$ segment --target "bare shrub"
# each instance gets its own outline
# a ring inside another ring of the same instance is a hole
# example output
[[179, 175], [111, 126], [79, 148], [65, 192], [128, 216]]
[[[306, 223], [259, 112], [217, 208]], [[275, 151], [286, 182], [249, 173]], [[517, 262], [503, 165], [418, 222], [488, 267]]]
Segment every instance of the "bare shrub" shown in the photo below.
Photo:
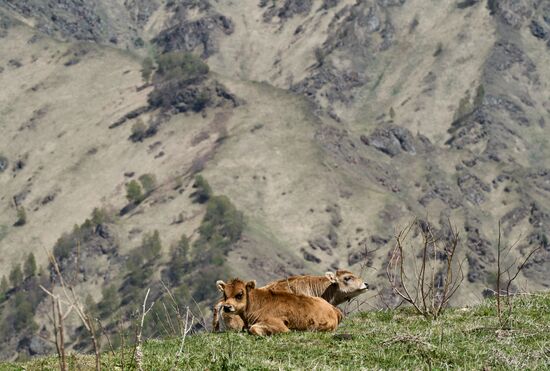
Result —
[[[429, 223], [425, 223], [415, 218], [403, 229], [397, 233], [395, 237], [396, 243], [386, 269], [386, 273], [393, 292], [412, 305], [418, 313], [429, 319], [435, 319], [443, 312], [463, 281], [464, 277], [462, 266], [464, 261], [456, 264], [456, 250], [459, 244], [459, 232], [449, 222], [450, 232], [448, 236], [442, 237], [436, 237]], [[418, 232], [419, 238], [411, 237], [411, 231]]]
[[503, 247], [501, 235], [501, 221], [499, 221], [498, 228], [497, 258], [496, 265], [496, 289], [495, 293], [497, 314], [500, 327], [504, 329], [510, 329], [513, 311], [513, 298], [514, 294], [511, 291], [512, 285], [535, 252], [542, 248], [542, 245], [537, 246], [528, 253], [520, 264], [519, 258], [515, 258], [511, 263], [506, 263], [509, 254], [513, 249], [519, 243], [519, 239], [514, 243], [509, 246]]
[[73, 287], [66, 282], [62, 274], [57, 261], [54, 255], [48, 251], [46, 253], [50, 263], [56, 273], [63, 296], [55, 294], [53, 290], [50, 291], [40, 284], [40, 288], [51, 297], [52, 303], [52, 318], [54, 329], [55, 342], [60, 364], [61, 371], [67, 370], [64, 334], [64, 321], [73, 310], [77, 315], [80, 319], [84, 327], [88, 332], [93, 345], [95, 356], [95, 367], [96, 371], [101, 371], [100, 352], [100, 346], [96, 334], [95, 323], [89, 311], [82, 304]]

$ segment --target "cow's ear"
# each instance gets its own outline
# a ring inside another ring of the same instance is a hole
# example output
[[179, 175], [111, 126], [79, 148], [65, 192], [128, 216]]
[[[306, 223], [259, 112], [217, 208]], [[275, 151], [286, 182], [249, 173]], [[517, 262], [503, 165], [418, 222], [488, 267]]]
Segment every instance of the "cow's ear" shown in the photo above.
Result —
[[246, 289], [249, 290], [254, 289], [256, 286], [256, 282], [257, 281], [253, 280], [246, 283]]
[[225, 284], [226, 285], [224, 281], [220, 280], [219, 279], [216, 283], [216, 284], [218, 291], [222, 292], [223, 293], [225, 288]]
[[332, 272], [328, 271], [330, 272], [326, 272], [325, 275], [330, 282], [333, 283], [337, 283], [337, 279], [336, 275]]

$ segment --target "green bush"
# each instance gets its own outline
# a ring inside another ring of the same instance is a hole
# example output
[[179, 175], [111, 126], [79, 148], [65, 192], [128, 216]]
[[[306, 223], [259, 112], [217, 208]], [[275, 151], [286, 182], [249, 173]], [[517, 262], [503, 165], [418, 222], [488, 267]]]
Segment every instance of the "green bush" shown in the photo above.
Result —
[[26, 328], [36, 329], [37, 326], [33, 319], [34, 317], [34, 311], [31, 303], [26, 296], [24, 292], [21, 291], [16, 293], [15, 297], [13, 319], [13, 326], [15, 331], [20, 331]]
[[106, 209], [104, 208], [95, 208], [93, 209], [91, 222], [96, 226], [101, 224], [110, 223], [114, 223], [115, 221], [113, 214]]
[[60, 261], [69, 257], [73, 249], [78, 243], [78, 239], [80, 232], [80, 227], [76, 224], [73, 229], [73, 232], [69, 234], [65, 233], [59, 238], [54, 246], [53, 251], [54, 257], [59, 261]]
[[164, 81], [175, 79], [187, 81], [195, 80], [205, 77], [209, 71], [209, 66], [199, 58], [190, 53], [174, 52], [170, 52], [160, 55], [158, 58], [158, 67], [156, 77], [161, 80]]
[[119, 308], [120, 302], [118, 293], [117, 288], [113, 285], [111, 285], [102, 289], [102, 299], [97, 305], [98, 313], [101, 318], [106, 318], [113, 314]]
[[199, 230], [201, 234], [201, 237], [207, 240], [212, 240], [216, 238], [220, 238], [229, 242], [236, 242], [241, 236], [244, 226], [244, 221], [243, 214], [235, 208], [235, 207], [226, 196], [214, 196], [209, 201], [207, 207], [207, 211]]
[[211, 89], [199, 83], [206, 79], [209, 71], [209, 66], [199, 58], [190, 53], [174, 52], [169, 52], [159, 56], [157, 60], [158, 67], [154, 76], [153, 80], [155, 88], [148, 96], [148, 102], [151, 107], [161, 107], [166, 110], [173, 110], [177, 112], [185, 112], [192, 111], [197, 112], [201, 111], [211, 103], [213, 93]]
[[156, 230], [152, 233], [148, 233], [144, 235], [141, 245], [132, 250], [128, 258], [126, 266], [127, 274], [119, 290], [122, 294], [121, 305], [125, 305], [134, 301], [138, 296], [142, 294], [142, 290], [148, 283], [154, 271], [154, 266], [157, 260], [160, 256], [161, 244], [159, 232]]
[[211, 100], [212, 99], [210, 93], [206, 90], [202, 90], [197, 96], [194, 102], [193, 101], [192, 110], [195, 112], [199, 112], [203, 110], [208, 104]]
[[168, 265], [168, 277], [170, 281], [173, 285], [179, 285], [183, 276], [189, 268], [188, 256], [189, 250], [189, 241], [185, 233], [180, 239], [177, 244], [173, 247], [171, 259]]
[[195, 202], [201, 203], [206, 203], [212, 196], [212, 190], [210, 186], [203, 176], [197, 175], [194, 182], [193, 187], [197, 190], [191, 194]]
[[4, 302], [5, 296], [9, 288], [8, 282], [6, 277], [5, 274], [2, 278], [2, 279], [0, 282], [0, 303]]
[[146, 233], [142, 240], [141, 250], [146, 261], [150, 261], [156, 259], [160, 256], [161, 247], [160, 235], [157, 229], [152, 233]]
[[21, 270], [21, 268], [19, 264], [18, 264], [14, 266], [10, 272], [9, 277], [12, 287], [16, 287], [20, 286], [23, 281], [23, 274]]
[[97, 208], [93, 210], [91, 219], [86, 219], [81, 226], [76, 225], [75, 224], [71, 233], [65, 233], [59, 238], [54, 246], [53, 251], [54, 257], [59, 261], [68, 258], [73, 250], [75, 248], [80, 244], [85, 244], [95, 235], [97, 226], [100, 224], [108, 223], [112, 223], [116, 220], [104, 209], [99, 209]]
[[128, 200], [130, 202], [138, 204], [143, 201], [144, 197], [141, 185], [135, 180], [133, 180], [126, 184], [126, 189], [127, 193], [126, 197]]
[[146, 137], [147, 133], [147, 127], [140, 118], [132, 125], [130, 138], [133, 142], [137, 142], [141, 141]]
[[34, 254], [32, 252], [28, 255], [27, 259], [24, 264], [24, 273], [25, 277], [32, 277], [36, 275], [37, 266]]
[[485, 92], [483, 84], [480, 84], [476, 90], [476, 95], [474, 99], [474, 107], [478, 107], [482, 105], [485, 96]]

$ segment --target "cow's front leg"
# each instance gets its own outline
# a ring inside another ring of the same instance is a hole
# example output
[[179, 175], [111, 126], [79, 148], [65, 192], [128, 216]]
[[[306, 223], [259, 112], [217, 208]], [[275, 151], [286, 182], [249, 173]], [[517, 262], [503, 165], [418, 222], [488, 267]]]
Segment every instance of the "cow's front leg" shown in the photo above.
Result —
[[225, 313], [225, 311], [222, 315], [222, 318], [225, 326], [225, 330], [238, 331], [242, 331], [245, 326], [244, 322], [239, 315], [238, 315], [231, 313]]
[[260, 321], [251, 326], [249, 330], [251, 334], [261, 336], [271, 335], [279, 333], [285, 333], [290, 331], [289, 329], [281, 319], [275, 318], [267, 318]]

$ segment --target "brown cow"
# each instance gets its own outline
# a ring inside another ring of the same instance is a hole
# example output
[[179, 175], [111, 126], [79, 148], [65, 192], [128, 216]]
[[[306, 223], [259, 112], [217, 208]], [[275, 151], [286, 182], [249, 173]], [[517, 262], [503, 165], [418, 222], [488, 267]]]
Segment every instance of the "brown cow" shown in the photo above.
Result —
[[[368, 285], [362, 279], [351, 272], [344, 270], [337, 270], [336, 274], [332, 272], [328, 272], [323, 276], [292, 276], [288, 278], [272, 282], [262, 287], [278, 291], [284, 291], [296, 294], [323, 298], [330, 303], [336, 306], [355, 297], [364, 292], [368, 289]], [[244, 325], [240, 318], [232, 313], [222, 312], [222, 319], [225, 329], [241, 331]], [[220, 326], [219, 315], [221, 299], [213, 308], [213, 331], [219, 331]]]
[[287, 332], [294, 330], [332, 331], [336, 329], [342, 318], [340, 310], [321, 298], [294, 294], [286, 292], [269, 289], [255, 287], [256, 281], [245, 282], [239, 279], [235, 279], [226, 283], [222, 281], [217, 281], [217, 288], [222, 292], [224, 297], [222, 304], [224, 312], [232, 313], [239, 316], [251, 334], [261, 336]]

